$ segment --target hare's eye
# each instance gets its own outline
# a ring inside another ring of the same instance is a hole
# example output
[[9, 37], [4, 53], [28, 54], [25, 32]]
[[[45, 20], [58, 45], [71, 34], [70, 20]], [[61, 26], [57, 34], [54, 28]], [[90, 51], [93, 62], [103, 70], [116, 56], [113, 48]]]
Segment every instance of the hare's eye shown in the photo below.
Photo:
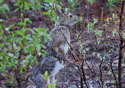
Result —
[[69, 17], [72, 17], [72, 15], [69, 15]]

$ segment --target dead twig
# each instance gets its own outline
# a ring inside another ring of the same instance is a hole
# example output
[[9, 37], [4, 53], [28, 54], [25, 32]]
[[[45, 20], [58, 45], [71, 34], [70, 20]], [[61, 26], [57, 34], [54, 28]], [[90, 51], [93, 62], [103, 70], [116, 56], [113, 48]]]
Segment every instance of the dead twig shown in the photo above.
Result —
[[100, 75], [101, 87], [101, 88], [105, 88], [102, 86], [104, 86], [103, 77], [102, 66], [104, 59], [103, 61], [103, 57], [99, 66]]
[[[82, 70], [83, 79], [82, 79], [84, 82], [87, 88], [89, 88], [86, 77], [83, 65], [84, 65], [84, 60], [82, 60], [81, 70]], [[80, 88], [85, 88], [83, 86]]]
[[114, 72], [112, 64], [112, 59], [110, 62], [111, 73], [112, 72], [116, 85], [117, 88], [118, 88], [118, 84], [116, 76]]
[[123, 0], [122, 3], [121, 12], [119, 18], [120, 18], [119, 31], [120, 42], [119, 47], [119, 55], [118, 68], [118, 78], [119, 86], [118, 84], [119, 88], [122, 88], [121, 80], [122, 70], [122, 66], [123, 52], [123, 47], [122, 49], [123, 44], [123, 40], [122, 31], [123, 31], [122, 27], [122, 23], [123, 19], [122, 19], [124, 8], [124, 6], [125, 2], [124, 4], [125, 0]]

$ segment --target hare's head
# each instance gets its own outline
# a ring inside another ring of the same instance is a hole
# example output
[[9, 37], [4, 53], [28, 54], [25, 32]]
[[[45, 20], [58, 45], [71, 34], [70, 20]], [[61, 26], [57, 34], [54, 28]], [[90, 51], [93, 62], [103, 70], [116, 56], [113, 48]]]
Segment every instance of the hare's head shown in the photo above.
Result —
[[59, 15], [59, 24], [62, 25], [70, 26], [70, 27], [74, 25], [74, 23], [75, 25], [78, 19], [79, 18], [75, 15], [69, 12], [65, 12], [64, 14]]

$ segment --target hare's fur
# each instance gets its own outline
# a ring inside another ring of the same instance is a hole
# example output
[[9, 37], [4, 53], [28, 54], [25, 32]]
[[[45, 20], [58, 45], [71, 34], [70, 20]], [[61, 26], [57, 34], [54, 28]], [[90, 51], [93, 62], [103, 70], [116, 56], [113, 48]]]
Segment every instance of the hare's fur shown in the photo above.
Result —
[[[60, 70], [61, 69], [64, 67], [63, 61], [58, 61], [58, 59], [52, 56], [47, 55], [47, 57], [46, 55], [43, 59], [42, 57], [43, 60], [39, 62], [39, 63], [38, 67], [37, 64], [33, 70], [33, 74], [31, 78], [32, 81], [33, 79], [34, 84], [35, 82], [36, 88], [48, 88], [46, 87], [47, 85], [45, 84], [50, 83], [55, 83], [56, 82], [55, 77], [56, 75]], [[42, 75], [46, 72], [44, 71], [47, 71], [49, 76], [48, 80], [46, 81], [43, 79], [41, 75]]]
[[66, 54], [68, 51], [68, 47], [70, 43], [70, 32], [69, 31], [70, 27], [71, 27], [76, 23], [77, 17], [76, 15], [72, 15], [71, 13], [64, 13], [59, 19], [59, 25], [54, 28], [51, 30], [50, 35], [52, 39], [53, 40], [49, 40], [48, 42], [48, 46], [58, 54], [61, 54], [62, 56], [66, 55]]
[[[40, 65], [36, 65], [33, 70], [33, 73], [31, 79], [35, 84], [36, 86], [36, 88], [47, 88], [46, 84], [49, 83], [54, 83], [56, 82], [55, 79], [56, 74], [64, 67], [64, 63], [62, 59], [61, 62], [57, 56], [56, 58], [54, 54], [51, 53], [53, 53], [58, 54], [64, 56], [67, 54], [70, 42], [70, 35], [69, 28], [73, 26], [76, 23], [77, 17], [76, 15], [72, 15], [71, 13], [65, 13], [61, 15], [60, 16], [59, 21], [59, 25], [54, 27], [50, 32], [50, 35], [52, 39], [48, 41], [47, 46], [48, 47], [46, 51], [47, 51], [48, 54], [45, 55], [45, 57], [40, 57], [41, 60], [39, 62], [38, 60], [39, 64]], [[48, 78], [47, 82], [42, 78], [41, 74], [42, 74], [46, 73], [44, 72], [47, 71], [49, 76], [49, 80]]]

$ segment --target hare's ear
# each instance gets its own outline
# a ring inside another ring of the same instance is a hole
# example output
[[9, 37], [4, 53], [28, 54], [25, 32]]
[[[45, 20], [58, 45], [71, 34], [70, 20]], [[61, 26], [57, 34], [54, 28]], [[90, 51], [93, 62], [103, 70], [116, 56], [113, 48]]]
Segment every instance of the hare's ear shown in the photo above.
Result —
[[56, 13], [58, 16], [62, 16], [64, 13], [64, 11], [61, 7], [61, 6], [54, 5], [54, 9]]

